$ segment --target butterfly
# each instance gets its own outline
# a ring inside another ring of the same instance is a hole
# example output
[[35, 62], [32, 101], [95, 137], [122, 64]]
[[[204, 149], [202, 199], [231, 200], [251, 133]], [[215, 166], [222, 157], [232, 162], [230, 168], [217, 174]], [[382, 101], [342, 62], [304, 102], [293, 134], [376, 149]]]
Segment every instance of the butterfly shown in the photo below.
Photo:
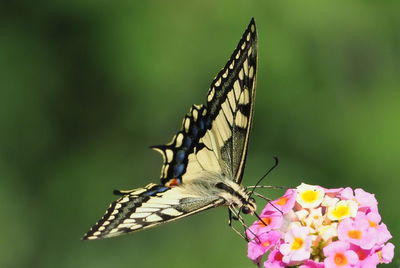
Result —
[[188, 113], [184, 118], [181, 129], [168, 144], [151, 147], [162, 155], [163, 161], [160, 184], [151, 183], [144, 187], [131, 190], [117, 190], [113, 192], [121, 197], [111, 204], [104, 215], [84, 236], [83, 240], [91, 240], [112, 237], [157, 226], [163, 223], [170, 222], [214, 207], [225, 206], [229, 208], [229, 212], [251, 214], [255, 213], [256, 205], [248, 190], [241, 185], [246, 159], [254, 109], [257, 62], [257, 37], [255, 20], [252, 19], [232, 55], [224, 67], [214, 79], [208, 92], [206, 105], [193, 105]]

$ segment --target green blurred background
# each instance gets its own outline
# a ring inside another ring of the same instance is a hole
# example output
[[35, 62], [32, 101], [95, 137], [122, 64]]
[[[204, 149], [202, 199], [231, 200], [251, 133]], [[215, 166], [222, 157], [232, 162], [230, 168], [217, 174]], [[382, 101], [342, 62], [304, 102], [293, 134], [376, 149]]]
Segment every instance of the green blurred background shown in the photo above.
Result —
[[[361, 187], [377, 195], [383, 219], [393, 234], [395, 246], [399, 243], [400, 107], [400, 2], [396, 1], [205, 1], [147, 1], [1, 1], [0, 6], [0, 204], [1, 211], [0, 267], [253, 267], [246, 257], [246, 245], [227, 225], [226, 209], [216, 209], [151, 230], [113, 239], [85, 242], [78, 240], [103, 213], [113, 199], [112, 189], [129, 189], [158, 181], [162, 158], [148, 149], [149, 145], [167, 143], [180, 127], [181, 121], [191, 104], [204, 102], [209, 83], [229, 57], [251, 17], [256, 17], [259, 37], [259, 65], [256, 109], [244, 183], [251, 186], [272, 164], [274, 154], [280, 158], [280, 165], [264, 182], [270, 185], [295, 186], [303, 182], [331, 187]], [[273, 190], [264, 193], [276, 198], [283, 191]], [[386, 267], [399, 267], [399, 257], [393, 263]]]

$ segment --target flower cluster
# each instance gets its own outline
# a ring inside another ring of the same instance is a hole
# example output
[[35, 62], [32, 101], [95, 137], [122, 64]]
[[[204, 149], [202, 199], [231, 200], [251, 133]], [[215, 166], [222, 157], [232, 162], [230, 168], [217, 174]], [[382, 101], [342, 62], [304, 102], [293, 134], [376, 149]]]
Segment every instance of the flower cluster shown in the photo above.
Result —
[[268, 203], [260, 215], [260, 220], [256, 221], [246, 230], [246, 234], [250, 241], [248, 245], [248, 256], [254, 263], [261, 265], [263, 256], [269, 254], [263, 266], [268, 267], [277, 267], [298, 266], [302, 268], [313, 267], [375, 267], [380, 263], [390, 263], [394, 253], [394, 245], [386, 242], [392, 237], [385, 224], [381, 222], [381, 217], [378, 211], [377, 201], [373, 195], [359, 188], [354, 191], [350, 188], [330, 189], [306, 184], [302, 184], [295, 189], [290, 189], [281, 197]]

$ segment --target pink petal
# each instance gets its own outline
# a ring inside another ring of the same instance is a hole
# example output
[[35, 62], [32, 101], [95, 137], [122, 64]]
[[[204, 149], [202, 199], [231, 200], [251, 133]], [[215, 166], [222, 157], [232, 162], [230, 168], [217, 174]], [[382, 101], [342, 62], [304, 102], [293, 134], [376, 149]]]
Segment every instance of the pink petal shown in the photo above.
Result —
[[347, 251], [334, 252], [336, 253], [332, 255], [326, 258], [325, 257], [324, 263], [325, 267], [328, 268], [334, 268], [339, 267], [335, 261], [336, 256], [334, 255], [339, 254], [344, 254], [347, 260], [347, 264], [345, 265], [341, 265], [340, 268], [354, 267], [358, 260], [358, 256], [357, 255], [354, 251], [350, 250], [345, 250]]
[[329, 189], [321, 187], [324, 190], [325, 194], [331, 197], [335, 197], [339, 194], [345, 189], [343, 188], [337, 188]]
[[339, 240], [344, 241], [348, 240], [347, 239], [347, 235], [348, 231], [352, 229], [353, 227], [352, 222], [353, 224], [353, 220], [346, 218], [339, 223], [338, 228], [338, 234]]
[[371, 212], [366, 215], [369, 221], [371, 221], [377, 224], [379, 224], [381, 221], [381, 216], [376, 212]]
[[262, 257], [265, 252], [262, 246], [255, 244], [257, 243], [249, 242], [248, 245], [248, 255], [247, 253], [248, 258], [252, 260], [255, 264], [258, 264]]
[[359, 259], [357, 254], [353, 251], [352, 250], [348, 250], [345, 252], [345, 256], [347, 257], [349, 264], [353, 265], [357, 263]]
[[324, 266], [324, 264], [320, 262], [318, 262], [311, 260], [305, 260], [303, 265], [302, 265], [298, 268], [323, 268]]
[[268, 261], [264, 262], [264, 267], [267, 268], [277, 268], [286, 267], [286, 265], [284, 263], [280, 262], [271, 262]]
[[376, 268], [379, 263], [379, 259], [377, 255], [378, 254], [373, 254], [368, 256], [363, 260], [361, 262], [361, 260], [357, 263], [357, 267], [364, 268]]
[[280, 244], [279, 251], [284, 255], [285, 255], [289, 254], [291, 250], [291, 246], [288, 244], [282, 244], [281, 246]]
[[380, 245], [384, 244], [386, 242], [393, 237], [387, 228], [387, 226], [383, 223], [379, 225], [377, 229], [377, 244]]
[[340, 194], [340, 198], [346, 200], [353, 200], [354, 196], [353, 190], [349, 187], [347, 187], [341, 191]]
[[[290, 261], [297, 262], [306, 260], [310, 258], [310, 250], [306, 249], [301, 249], [303, 250], [298, 250], [293, 253], [290, 257], [288, 263], [292, 262]], [[286, 257], [285, 255], [283, 260], [285, 260], [285, 256]]]
[[350, 246], [348, 243], [340, 241], [335, 241], [337, 242], [333, 242], [323, 248], [323, 252], [325, 257], [328, 257], [333, 255], [338, 252], [342, 252], [347, 250]]
[[377, 207], [378, 203], [375, 197], [375, 195], [367, 192], [362, 189], [358, 188], [359, 189], [355, 189], [355, 197], [359, 204], [360, 204], [360, 208], [361, 210], [366, 209], [369, 211], [373, 211], [374, 212], [378, 211]]
[[392, 261], [394, 254], [394, 245], [391, 243], [387, 243], [382, 249], [382, 258], [381, 262], [386, 263], [390, 263]]
[[275, 268], [276, 267], [286, 267], [286, 266], [282, 261], [282, 257], [283, 257], [279, 250], [273, 250], [268, 256], [267, 262], [266, 260], [264, 263], [264, 267], [268, 268], [271, 267]]
[[[340, 241], [349, 242], [360, 246], [365, 249], [371, 249], [376, 243], [377, 235], [376, 229], [371, 227], [370, 226], [365, 214], [362, 213], [357, 215], [357, 216], [353, 221], [349, 218], [343, 220], [339, 223], [338, 230], [338, 236]], [[355, 232], [359, 232], [360, 236], [358, 238], [350, 235]]]
[[281, 214], [287, 213], [289, 211], [294, 207], [296, 199], [297, 192], [293, 189], [288, 189], [285, 194], [281, 197], [268, 203], [266, 207], [264, 209], [261, 214], [261, 218], [264, 213], [271, 212], [278, 212]]
[[248, 243], [248, 258], [252, 260], [254, 263], [258, 264], [260, 261], [263, 255], [269, 250], [274, 247], [279, 246], [279, 241], [281, 237], [281, 236], [280, 232], [276, 231], [270, 231], [272, 232], [268, 232], [262, 233], [260, 234]]

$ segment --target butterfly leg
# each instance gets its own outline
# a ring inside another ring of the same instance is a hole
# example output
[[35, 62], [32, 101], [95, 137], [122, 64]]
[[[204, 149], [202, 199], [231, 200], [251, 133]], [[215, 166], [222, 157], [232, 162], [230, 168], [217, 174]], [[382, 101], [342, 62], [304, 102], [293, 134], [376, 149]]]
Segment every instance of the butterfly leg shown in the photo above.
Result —
[[256, 196], [261, 198], [267, 201], [268, 202], [272, 201], [272, 199], [266, 197], [256, 192], [254, 192], [254, 196], [255, 194]]
[[[244, 229], [245, 239], [245, 240], [249, 242], [249, 241], [255, 239], [260, 242], [260, 240], [257, 235], [257, 234], [252, 231], [246, 224], [243, 219], [240, 215], [239, 211], [235, 210], [235, 208], [233, 207], [229, 207], [230, 209], [230, 213], [234, 214], [233, 215], [232, 218], [236, 218], [242, 225]], [[256, 212], [255, 215], [262, 223], [263, 221]], [[248, 233], [245, 231], [247, 231], [252, 234], [253, 239], [252, 237], [251, 239], [248, 237]], [[266, 225], [268, 224], [263, 223]]]
[[[253, 193], [256, 195], [256, 196], [261, 198], [267, 201], [268, 202], [272, 201], [272, 199], [270, 199], [256, 192]], [[283, 213], [279, 208], [274, 205], [275, 204], [271, 202], [270, 204], [278, 211], [282, 213], [283, 215]]]
[[248, 240], [247, 236], [245, 232], [245, 236], [239, 231], [235, 228], [233, 224], [232, 225], [233, 221], [231, 220], [239, 220], [239, 218], [237, 218], [234, 214], [234, 212], [233, 214], [230, 207], [228, 210], [229, 217], [228, 224], [230, 228], [242, 238], [248, 242], [249, 242], [249, 238]]

